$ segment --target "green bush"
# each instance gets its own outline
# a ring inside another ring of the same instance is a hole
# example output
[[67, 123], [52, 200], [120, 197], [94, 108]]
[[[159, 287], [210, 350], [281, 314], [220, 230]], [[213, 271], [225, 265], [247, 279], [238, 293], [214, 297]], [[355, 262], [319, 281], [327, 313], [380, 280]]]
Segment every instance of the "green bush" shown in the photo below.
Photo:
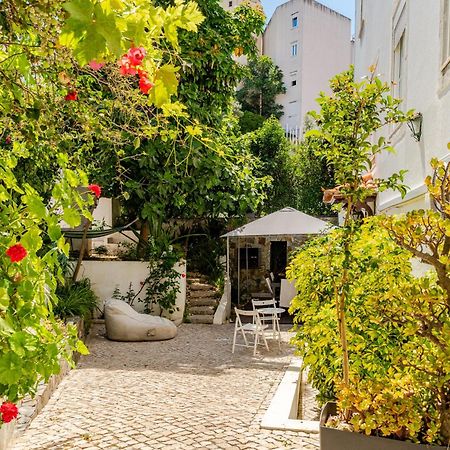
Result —
[[74, 316], [78, 316], [87, 319], [89, 318], [96, 307], [98, 299], [96, 295], [93, 291], [89, 279], [84, 279], [75, 282], [69, 281], [64, 285], [57, 288], [56, 294], [58, 298], [58, 302], [54, 308], [54, 313], [62, 319], [66, 319]]
[[[293, 301], [290, 311], [295, 315], [296, 335], [294, 342], [309, 369], [310, 380], [319, 392], [319, 400], [323, 402], [336, 399], [336, 387], [342, 376], [342, 357], [335, 306], [335, 296], [341, 274], [340, 270], [344, 260], [344, 230], [336, 229], [325, 236], [310, 241], [297, 252], [288, 270], [288, 277], [296, 282], [298, 294]], [[412, 278], [408, 252], [401, 249], [390, 239], [387, 232], [369, 222], [360, 229], [352, 243], [350, 250], [352, 257], [349, 269], [348, 301], [346, 305], [348, 317], [349, 351], [353, 355], [352, 368], [354, 375], [378, 377], [386, 371], [392, 359], [391, 354], [399, 339], [398, 331], [392, 326], [381, 327], [375, 319], [379, 314], [375, 306], [367, 299], [384, 295], [385, 291], [393, 288], [403, 281], [409, 282]]]
[[350, 377], [347, 387], [342, 381], [342, 352], [335, 305], [336, 291], [340, 285], [340, 269], [344, 262], [344, 229], [333, 229], [328, 235], [309, 241], [295, 256], [288, 270], [288, 277], [296, 282], [298, 294], [293, 301], [290, 312], [295, 315], [296, 335], [293, 340], [305, 365], [309, 367], [309, 379], [319, 392], [318, 401], [337, 400], [342, 420], [347, 421], [355, 431], [371, 435], [378, 435], [417, 442], [441, 444], [448, 442], [447, 433], [446, 399], [448, 394], [450, 319], [444, 291], [440, 288], [436, 274], [431, 273], [419, 278], [413, 275], [410, 261], [411, 253], [398, 245], [391, 237], [384, 223], [403, 219], [377, 217], [367, 220], [356, 232], [348, 247], [351, 257], [348, 261], [348, 278], [345, 306], [346, 310]]

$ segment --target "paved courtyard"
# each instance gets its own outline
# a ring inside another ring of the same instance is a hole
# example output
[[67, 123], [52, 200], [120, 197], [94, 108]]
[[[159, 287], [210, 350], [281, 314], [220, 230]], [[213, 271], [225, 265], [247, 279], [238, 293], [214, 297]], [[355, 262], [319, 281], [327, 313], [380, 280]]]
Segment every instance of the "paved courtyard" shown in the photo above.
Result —
[[318, 449], [318, 435], [290, 432], [261, 430], [259, 424], [292, 356], [292, 350], [287, 343], [290, 335], [285, 330], [282, 334], [284, 342], [280, 351], [275, 342], [269, 340], [270, 352], [262, 348], [254, 359], [251, 348], [237, 347], [235, 355], [231, 354], [232, 325], [219, 326], [183, 324], [174, 340], [159, 342], [137, 343], [110, 342], [103, 336], [104, 328], [96, 326], [89, 346], [92, 354], [82, 358], [78, 366], [62, 382], [49, 402], [23, 435], [16, 442], [14, 450], [51, 449], [231, 449]]

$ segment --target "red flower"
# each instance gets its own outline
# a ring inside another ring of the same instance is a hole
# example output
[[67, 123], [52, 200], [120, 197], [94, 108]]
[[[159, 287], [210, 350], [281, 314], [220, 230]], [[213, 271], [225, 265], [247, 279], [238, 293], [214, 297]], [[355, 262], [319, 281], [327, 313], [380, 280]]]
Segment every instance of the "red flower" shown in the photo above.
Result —
[[140, 90], [145, 94], [148, 94], [149, 90], [151, 90], [154, 86], [154, 85], [148, 78], [146, 73], [145, 72], [141, 72], [140, 74], [139, 85]]
[[5, 424], [10, 422], [17, 417], [18, 413], [18, 409], [16, 405], [14, 403], [8, 402], [4, 402], [0, 407], [0, 412], [2, 415], [2, 420]]
[[92, 184], [88, 186], [88, 188], [98, 199], [101, 195], [101, 187], [99, 185], [95, 184]]
[[186, 274], [184, 273], [181, 274], [182, 278], [186, 278]]
[[[6, 255], [10, 258], [11, 262], [19, 262], [27, 256], [27, 251], [23, 246], [23, 245], [19, 243], [12, 246], [6, 250]], [[1, 413], [1, 408], [0, 411]]]
[[77, 91], [73, 90], [72, 90], [67, 93], [67, 95], [63, 98], [67, 101], [76, 101], [78, 99], [77, 95]]
[[10, 143], [11, 145], [12, 139], [10, 135], [9, 135], [8, 135], [5, 140], [5, 143], [9, 145]]
[[142, 62], [146, 54], [146, 50], [142, 47], [131, 47], [127, 53], [127, 56], [131, 65], [135, 66], [139, 66]]
[[101, 62], [97, 62], [96, 60], [93, 60], [89, 62], [89, 67], [95, 71], [97, 71], [101, 69], [105, 64]]
[[131, 67], [132, 65], [129, 59], [125, 54], [119, 61], [121, 75], [136, 75], [138, 72], [135, 68]]

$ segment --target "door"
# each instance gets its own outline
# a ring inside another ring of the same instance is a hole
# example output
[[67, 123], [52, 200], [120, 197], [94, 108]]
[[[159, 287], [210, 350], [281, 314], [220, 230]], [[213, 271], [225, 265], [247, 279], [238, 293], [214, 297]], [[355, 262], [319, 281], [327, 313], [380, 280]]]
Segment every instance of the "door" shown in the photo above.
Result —
[[274, 281], [278, 283], [280, 282], [280, 278], [285, 278], [285, 272], [287, 264], [287, 241], [272, 241], [270, 249], [270, 270], [274, 275]]

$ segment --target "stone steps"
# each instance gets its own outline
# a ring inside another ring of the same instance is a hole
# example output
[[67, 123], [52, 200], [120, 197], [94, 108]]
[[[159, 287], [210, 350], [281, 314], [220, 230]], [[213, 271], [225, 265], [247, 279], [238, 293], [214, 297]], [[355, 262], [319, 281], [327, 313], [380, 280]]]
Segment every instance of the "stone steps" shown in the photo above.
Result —
[[190, 315], [189, 318], [191, 323], [196, 324], [213, 324], [213, 320], [214, 316], [212, 315]]
[[219, 303], [218, 298], [190, 298], [189, 301], [190, 308], [194, 307], [205, 306], [212, 306], [216, 307]]
[[188, 319], [191, 323], [200, 324], [212, 324], [215, 311], [219, 303], [220, 294], [215, 287], [209, 284], [206, 277], [197, 273], [187, 273], [187, 293]]
[[211, 285], [207, 284], [208, 283], [196, 282], [192, 282], [189, 284], [189, 288], [193, 291], [200, 291], [211, 290]]
[[206, 290], [190, 290], [189, 294], [189, 298], [215, 298], [219, 296], [220, 295], [217, 291], [216, 289], [210, 287], [210, 289]]
[[189, 314], [193, 316], [202, 315], [214, 315], [215, 310], [215, 306], [190, 306], [189, 310]]

